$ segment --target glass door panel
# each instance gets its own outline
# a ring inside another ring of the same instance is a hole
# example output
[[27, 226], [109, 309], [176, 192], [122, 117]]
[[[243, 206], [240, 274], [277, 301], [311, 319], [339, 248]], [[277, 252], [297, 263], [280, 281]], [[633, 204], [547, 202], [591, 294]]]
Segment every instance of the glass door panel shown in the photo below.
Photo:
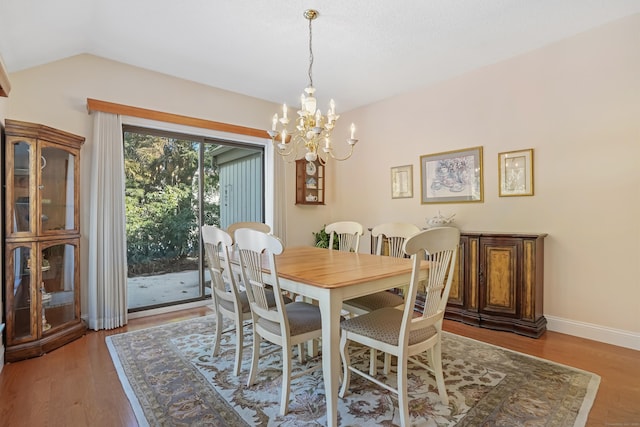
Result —
[[128, 277], [128, 310], [134, 311], [204, 299], [205, 290], [200, 278], [199, 231], [200, 192], [198, 184], [200, 149], [200, 142], [184, 137], [175, 137], [137, 132], [124, 132], [124, 143], [126, 187], [125, 193]]
[[29, 232], [32, 230], [31, 223], [31, 209], [30, 200], [31, 177], [30, 168], [31, 162], [32, 144], [27, 141], [18, 141], [13, 143], [13, 160], [14, 164], [13, 189], [13, 205], [14, 207], [12, 232]]
[[75, 299], [75, 279], [76, 245], [68, 243], [56, 244], [42, 249], [41, 268], [42, 281], [40, 288], [42, 303], [42, 329], [43, 333], [52, 328], [66, 323], [75, 319], [76, 314]]
[[75, 169], [76, 155], [60, 148], [42, 145], [40, 161], [40, 185], [41, 219], [40, 230], [44, 232], [58, 230], [73, 230], [77, 228], [75, 222], [75, 201], [74, 197], [75, 189]]
[[36, 335], [32, 328], [31, 320], [32, 306], [32, 302], [31, 285], [32, 280], [31, 251], [30, 247], [17, 247], [12, 250], [13, 271], [9, 272], [8, 277], [14, 276], [10, 284], [8, 290], [12, 291], [13, 312], [13, 335], [9, 338], [13, 343], [24, 339], [29, 339]]

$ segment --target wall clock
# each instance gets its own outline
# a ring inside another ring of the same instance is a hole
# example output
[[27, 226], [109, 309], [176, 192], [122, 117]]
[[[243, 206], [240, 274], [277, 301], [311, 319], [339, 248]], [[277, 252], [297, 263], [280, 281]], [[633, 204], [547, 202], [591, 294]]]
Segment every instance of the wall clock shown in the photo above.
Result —
[[306, 171], [307, 175], [311, 175], [311, 176], [315, 175], [317, 170], [316, 165], [314, 162], [307, 162], [306, 165]]

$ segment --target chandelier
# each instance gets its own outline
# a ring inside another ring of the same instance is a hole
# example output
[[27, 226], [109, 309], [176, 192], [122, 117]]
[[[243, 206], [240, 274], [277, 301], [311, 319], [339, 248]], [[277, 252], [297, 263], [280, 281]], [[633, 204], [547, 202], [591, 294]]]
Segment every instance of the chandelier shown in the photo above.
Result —
[[300, 98], [301, 108], [297, 112], [298, 116], [295, 120], [295, 129], [291, 131], [287, 130], [290, 120], [288, 116], [288, 108], [285, 102], [282, 107], [282, 116], [278, 117], [277, 112], [272, 118], [272, 128], [268, 132], [276, 152], [289, 162], [296, 160], [301, 152], [304, 152], [304, 158], [310, 162], [318, 160], [324, 164], [329, 157], [339, 161], [345, 160], [352, 156], [354, 147], [358, 140], [354, 138], [355, 126], [352, 122], [350, 129], [350, 137], [346, 140], [349, 150], [345, 157], [337, 157], [334, 153], [331, 136], [337, 120], [340, 116], [335, 113], [335, 104], [332, 98], [325, 116], [316, 106], [315, 89], [313, 86], [312, 71], [313, 62], [312, 37], [312, 21], [318, 17], [318, 11], [310, 9], [304, 12], [304, 17], [309, 21], [309, 67], [308, 71], [309, 85], [304, 91]]

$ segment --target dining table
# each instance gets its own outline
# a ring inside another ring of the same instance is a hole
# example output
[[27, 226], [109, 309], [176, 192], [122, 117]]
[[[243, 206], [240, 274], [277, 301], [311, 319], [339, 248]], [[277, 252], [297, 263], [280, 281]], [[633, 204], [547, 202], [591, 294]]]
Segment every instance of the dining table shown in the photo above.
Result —
[[[299, 246], [286, 247], [282, 253], [276, 256], [276, 265], [280, 286], [284, 290], [317, 301], [321, 312], [322, 330], [322, 367], [326, 402], [327, 426], [337, 426], [338, 404], [338, 393], [341, 364], [339, 349], [340, 335], [340, 321], [343, 301], [353, 298], [392, 288], [401, 287], [409, 283], [412, 272], [412, 263], [410, 259], [324, 249], [315, 247]], [[427, 274], [427, 266], [420, 275], [423, 280]]]

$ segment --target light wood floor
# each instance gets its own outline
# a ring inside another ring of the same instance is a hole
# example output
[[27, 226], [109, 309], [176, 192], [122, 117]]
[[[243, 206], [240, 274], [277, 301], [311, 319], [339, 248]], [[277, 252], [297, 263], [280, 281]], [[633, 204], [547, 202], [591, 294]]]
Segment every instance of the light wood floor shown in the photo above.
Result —
[[[96, 427], [137, 426], [133, 412], [117, 376], [105, 343], [105, 336], [209, 314], [209, 308], [199, 308], [185, 311], [133, 320], [126, 327], [111, 331], [90, 332], [85, 336], [63, 347], [41, 357], [5, 365], [0, 377], [0, 426], [14, 427], [29, 426], [87, 426]], [[549, 331], [539, 339], [532, 339], [509, 333], [476, 328], [455, 322], [445, 321], [445, 329], [451, 332], [592, 372], [601, 376], [601, 383], [588, 420], [587, 426], [640, 426], [640, 352]]]

